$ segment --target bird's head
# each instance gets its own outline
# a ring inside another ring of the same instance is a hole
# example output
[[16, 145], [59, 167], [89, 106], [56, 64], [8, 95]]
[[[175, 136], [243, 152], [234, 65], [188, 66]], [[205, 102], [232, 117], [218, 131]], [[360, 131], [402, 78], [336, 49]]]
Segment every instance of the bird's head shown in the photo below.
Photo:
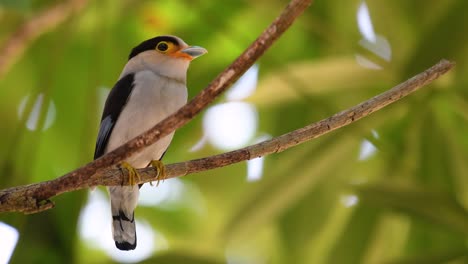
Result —
[[201, 47], [195, 46], [190, 46], [181, 39], [175, 36], [167, 36], [160, 36], [144, 41], [134, 48], [132, 50], [129, 56], [129, 60], [124, 71], [128, 72], [133, 71], [146, 70], [150, 70], [154, 72], [168, 77], [183, 80], [185, 83], [186, 74], [190, 61], [208, 52], [207, 50]]

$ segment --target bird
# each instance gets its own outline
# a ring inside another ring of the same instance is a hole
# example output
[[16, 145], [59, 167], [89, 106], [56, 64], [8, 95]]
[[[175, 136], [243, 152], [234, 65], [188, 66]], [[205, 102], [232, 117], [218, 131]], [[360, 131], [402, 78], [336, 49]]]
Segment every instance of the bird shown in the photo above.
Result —
[[[94, 158], [94, 160], [115, 149], [149, 129], [186, 104], [187, 98], [186, 76], [189, 65], [192, 60], [208, 52], [200, 46], [189, 46], [181, 38], [169, 35], [153, 37], [142, 42], [131, 50], [128, 60], [114, 86], [107, 97], [104, 107], [97, 137]], [[129, 185], [107, 187], [110, 196], [112, 219], [112, 232], [116, 247], [121, 250], [134, 250], [137, 245], [134, 211], [138, 203], [139, 189], [143, 184], [136, 185], [136, 178], [140, 177], [135, 169], [153, 166], [158, 170], [159, 179], [164, 179], [164, 166], [161, 161], [173, 137], [174, 131], [138, 153], [133, 154], [118, 166], [123, 170], [127, 170], [129, 177]]]

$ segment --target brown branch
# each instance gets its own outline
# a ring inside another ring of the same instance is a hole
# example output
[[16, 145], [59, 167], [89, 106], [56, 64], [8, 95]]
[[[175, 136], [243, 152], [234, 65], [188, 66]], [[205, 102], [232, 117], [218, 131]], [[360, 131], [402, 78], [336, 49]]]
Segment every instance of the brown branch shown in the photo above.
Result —
[[[237, 150], [205, 158], [170, 165], [166, 166], [166, 173], [168, 178], [175, 177], [226, 166], [235, 163], [279, 152], [305, 142], [352, 123], [375, 112], [384, 107], [399, 100], [433, 81], [454, 67], [454, 63], [443, 60], [434, 66], [387, 91], [364, 102], [313, 124], [261, 143]], [[117, 169], [111, 169], [83, 181], [79, 181], [65, 189], [56, 190], [60, 187], [60, 178], [50, 181], [30, 185], [11, 188], [0, 191], [0, 212], [20, 211], [30, 213], [47, 209], [53, 207], [52, 203], [48, 201], [43, 204], [37, 204], [37, 198], [30, 195], [38, 189], [50, 189], [55, 190], [55, 194], [45, 198], [47, 199], [58, 194], [97, 185], [119, 185], [128, 181], [128, 175]], [[153, 168], [139, 169], [141, 177], [139, 184], [155, 180], [156, 173]], [[31, 208], [31, 204], [38, 205]]]
[[246, 71], [291, 25], [300, 14], [311, 4], [312, 0], [292, 0], [282, 12], [262, 34], [227, 68], [219, 75], [199, 94], [187, 104], [175, 113], [165, 119], [151, 129], [104, 156], [56, 179], [46, 182], [11, 188], [0, 191], [0, 212], [17, 211], [28, 213], [33, 213], [52, 208], [53, 204], [48, 199], [59, 194], [95, 185], [90, 183], [101, 177], [98, 173], [119, 163], [135, 153], [152, 144], [188, 122], [224, 91]]
[[[167, 178], [172, 178], [222, 167], [243, 161], [265, 156], [273, 153], [277, 153], [323, 135], [340, 128], [346, 126], [379, 110], [386, 106], [399, 100], [433, 81], [453, 68], [455, 64], [446, 60], [442, 60], [430, 68], [383, 93], [380, 94], [357, 105], [320, 121], [263, 142], [233, 151], [200, 159], [167, 165], [166, 170]], [[127, 180], [128, 175], [122, 176], [122, 172], [116, 168], [105, 172], [99, 177], [89, 182], [89, 185], [105, 185], [107, 186], [118, 185]], [[143, 183], [155, 180], [156, 171], [152, 168], [139, 169], [141, 176], [141, 181], [138, 183]]]
[[72, 14], [82, 9], [88, 0], [72, 0], [54, 6], [40, 13], [23, 24], [10, 36], [7, 39], [0, 47], [0, 77], [4, 75], [25, 50], [31, 42], [58, 25], [68, 18]]

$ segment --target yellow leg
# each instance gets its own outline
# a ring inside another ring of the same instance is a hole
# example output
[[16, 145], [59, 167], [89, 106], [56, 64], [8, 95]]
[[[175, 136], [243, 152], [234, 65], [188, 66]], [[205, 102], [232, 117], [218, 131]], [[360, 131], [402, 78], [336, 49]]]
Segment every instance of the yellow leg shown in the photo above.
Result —
[[152, 166], [156, 169], [157, 173], [156, 177], [157, 181], [156, 187], [157, 186], [158, 186], [160, 181], [163, 180], [163, 182], [166, 178], [165, 167], [163, 163], [161, 161], [157, 160], [152, 160], [151, 163]]
[[137, 178], [139, 182], [141, 179], [139, 174], [136, 169], [126, 162], [122, 162], [120, 166], [121, 169], [123, 169], [127, 170], [129, 178], [129, 180], [128, 184], [130, 185], [134, 185], [137, 183], [136, 180]]

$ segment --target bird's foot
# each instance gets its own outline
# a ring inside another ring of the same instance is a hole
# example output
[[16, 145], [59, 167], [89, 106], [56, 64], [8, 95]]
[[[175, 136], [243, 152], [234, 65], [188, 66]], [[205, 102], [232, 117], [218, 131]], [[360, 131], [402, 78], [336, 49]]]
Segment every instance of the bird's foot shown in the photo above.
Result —
[[[157, 181], [156, 186], [158, 186], [160, 181], [162, 180], [163, 181], [165, 180], [167, 176], [165, 171], [165, 167], [163, 163], [161, 161], [157, 160], [153, 160], [152, 159], [151, 164], [156, 170], [157, 171], [156, 180]], [[150, 184], [152, 185], [151, 181]]]
[[138, 179], [138, 183], [141, 179], [140, 176], [137, 170], [128, 163], [126, 162], [122, 162], [120, 166], [121, 169], [126, 170], [127, 170], [129, 179], [128, 184], [130, 185], [134, 185], [137, 183], [136, 179]]

